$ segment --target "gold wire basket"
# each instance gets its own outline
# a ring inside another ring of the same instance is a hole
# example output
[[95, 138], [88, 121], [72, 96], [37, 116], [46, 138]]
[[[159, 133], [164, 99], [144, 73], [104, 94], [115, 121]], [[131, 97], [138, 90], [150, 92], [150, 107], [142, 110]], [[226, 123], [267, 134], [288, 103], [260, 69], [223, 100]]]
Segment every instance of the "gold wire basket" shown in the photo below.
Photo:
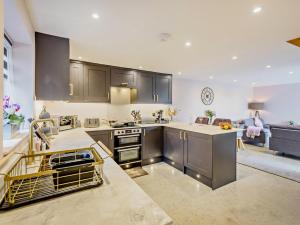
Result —
[[[46, 199], [81, 190], [98, 186], [103, 183], [103, 171], [102, 169], [104, 161], [95, 148], [90, 147], [88, 148], [84, 148], [50, 152], [45, 152], [32, 155], [27, 155], [21, 156], [12, 168], [4, 176], [4, 196], [0, 199], [1, 201], [0, 209], [8, 209], [45, 199]], [[28, 164], [33, 158], [33, 163]]]

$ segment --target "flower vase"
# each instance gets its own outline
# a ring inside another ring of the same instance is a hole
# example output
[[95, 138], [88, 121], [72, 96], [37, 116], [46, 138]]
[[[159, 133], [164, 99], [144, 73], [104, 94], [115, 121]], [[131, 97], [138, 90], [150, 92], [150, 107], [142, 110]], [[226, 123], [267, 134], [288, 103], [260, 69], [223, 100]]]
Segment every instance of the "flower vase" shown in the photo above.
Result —
[[20, 124], [6, 124], [3, 128], [3, 135], [4, 139], [11, 139], [15, 137], [19, 132], [20, 128]]

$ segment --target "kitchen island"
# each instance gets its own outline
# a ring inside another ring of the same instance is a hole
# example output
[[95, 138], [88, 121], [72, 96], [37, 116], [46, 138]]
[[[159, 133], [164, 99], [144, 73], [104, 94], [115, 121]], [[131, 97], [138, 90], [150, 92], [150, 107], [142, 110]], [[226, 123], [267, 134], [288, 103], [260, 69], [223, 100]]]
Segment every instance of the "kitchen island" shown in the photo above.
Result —
[[[111, 158], [106, 158], [104, 164], [104, 184], [99, 187], [66, 195], [61, 197], [43, 201], [23, 207], [0, 213], [0, 225], [6, 225], [78, 225], [89, 225], [102, 224], [117, 225], [122, 224], [135, 225], [160, 225], [171, 224], [172, 220]], [[77, 129], [61, 132], [53, 141], [50, 151], [87, 147], [95, 142], [86, 134], [84, 129], [79, 128]], [[99, 146], [95, 146], [102, 157], [108, 156]]]

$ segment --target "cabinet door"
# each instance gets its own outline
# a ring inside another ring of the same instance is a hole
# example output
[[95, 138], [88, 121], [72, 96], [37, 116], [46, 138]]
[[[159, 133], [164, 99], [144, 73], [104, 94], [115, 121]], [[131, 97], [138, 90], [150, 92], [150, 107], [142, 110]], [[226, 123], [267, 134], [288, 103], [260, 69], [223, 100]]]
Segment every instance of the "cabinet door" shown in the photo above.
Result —
[[113, 152], [114, 147], [113, 138], [113, 131], [109, 131], [105, 130], [107, 131], [91, 131], [87, 132], [93, 139], [96, 142], [100, 141], [108, 148]]
[[84, 64], [84, 97], [85, 101], [92, 102], [109, 102], [110, 100], [110, 68], [107, 66], [86, 64], [85, 66]]
[[40, 33], [35, 33], [35, 94], [37, 100], [70, 100], [69, 89], [69, 47], [69, 39], [54, 36]]
[[163, 131], [162, 127], [147, 127], [149, 128], [144, 128], [143, 133], [143, 138], [142, 155], [142, 159], [144, 160], [162, 156], [163, 144]]
[[155, 80], [155, 86], [156, 102], [159, 103], [163, 103], [165, 104], [172, 103], [172, 77], [171, 75], [157, 74], [156, 73]]
[[136, 87], [136, 75], [134, 70], [129, 69], [115, 68], [111, 68], [111, 86], [115, 86], [120, 87], [118, 86], [127, 87], [133, 88]]
[[78, 101], [83, 101], [84, 95], [84, 83], [83, 64], [81, 63], [75, 62], [71, 62], [70, 65], [70, 94], [71, 98], [70, 100], [75, 102]]
[[212, 137], [208, 135], [201, 134], [192, 132], [186, 132], [185, 130], [184, 139], [185, 139], [184, 144], [184, 166], [209, 178], [212, 178]]
[[183, 151], [184, 147], [183, 144], [182, 131], [178, 129], [168, 128], [166, 128], [164, 132], [164, 151], [163, 153], [164, 157], [172, 161], [181, 166], [183, 166]]
[[155, 76], [153, 73], [149, 72], [139, 71], [137, 75], [137, 103], [154, 103], [155, 97], [154, 98], [155, 88]]

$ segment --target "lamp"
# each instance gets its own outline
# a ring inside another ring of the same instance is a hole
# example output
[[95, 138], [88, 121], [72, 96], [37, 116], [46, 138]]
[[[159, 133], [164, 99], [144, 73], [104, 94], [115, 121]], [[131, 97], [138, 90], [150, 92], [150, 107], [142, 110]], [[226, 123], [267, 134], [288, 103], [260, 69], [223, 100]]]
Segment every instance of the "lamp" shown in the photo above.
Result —
[[260, 102], [252, 102], [248, 103], [248, 109], [253, 110], [263, 110], [264, 108], [264, 103]]

